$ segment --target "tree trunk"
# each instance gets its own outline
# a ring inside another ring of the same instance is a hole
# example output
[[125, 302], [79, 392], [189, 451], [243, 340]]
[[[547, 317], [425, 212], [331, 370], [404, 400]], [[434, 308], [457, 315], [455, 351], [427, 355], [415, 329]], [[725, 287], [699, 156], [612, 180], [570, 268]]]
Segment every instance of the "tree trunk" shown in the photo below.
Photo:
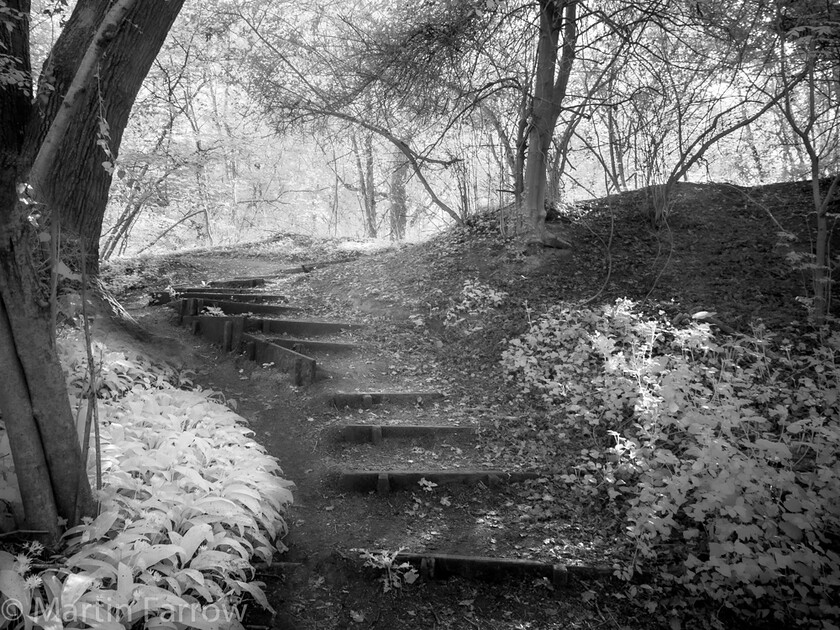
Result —
[[[36, 428], [43, 458], [47, 466], [55, 507], [45, 505], [37, 511], [57, 509], [57, 514], [74, 524], [80, 516], [92, 514], [93, 504], [79, 445], [74, 419], [70, 408], [63, 372], [52, 340], [48, 285], [44, 274], [38, 274], [32, 254], [40, 251], [32, 245], [37, 242], [37, 235], [26, 219], [18, 223], [16, 233], [8, 230], [0, 248], [0, 307], [5, 313], [0, 317], [3, 357], [2, 382], [0, 386], [0, 409], [10, 435], [22, 431], [29, 433], [33, 422]], [[48, 493], [45, 487], [38, 492], [39, 497]], [[18, 456], [15, 444], [11, 444], [17, 462]], [[27, 520], [34, 518], [31, 511], [27, 511]]]
[[607, 141], [609, 149], [609, 164], [608, 175], [612, 184], [617, 192], [625, 192], [628, 188], [625, 173], [624, 162], [625, 158], [624, 153], [624, 141], [619, 132], [615, 119], [614, 108], [607, 106], [608, 137]]
[[[134, 100], [157, 53], [185, 0], [142, 0], [135, 3], [110, 40], [106, 54], [99, 60], [97, 74], [82, 93], [78, 112], [58, 148], [54, 167], [37, 193], [39, 201], [61, 210], [62, 231], [74, 253], [67, 262], [75, 262], [78, 254], [77, 238], [84, 238], [87, 245], [87, 270], [93, 277], [98, 273], [99, 239], [112, 176], [111, 170], [103, 167], [103, 162], [112, 162], [117, 158], [122, 138]], [[28, 160], [34, 159], [51, 125], [63, 103], [63, 99], [100, 24], [113, 4], [105, 0], [79, 0], [48, 58], [41, 75], [37, 103], [30, 118], [24, 150]], [[105, 152], [99, 142], [107, 142], [111, 155]]]
[[812, 191], [813, 201], [816, 212], [816, 232], [815, 259], [813, 276], [814, 280], [814, 318], [817, 325], [823, 325], [831, 310], [831, 296], [832, 290], [830, 247], [830, 238], [831, 234], [828, 218], [828, 209], [837, 195], [840, 182], [840, 174], [833, 178], [823, 198], [820, 188], [819, 169], [817, 164], [812, 170]]
[[[26, 123], [31, 114], [29, 94], [32, 85], [0, 83], [0, 360], [0, 411], [9, 437], [19, 483], [27, 526], [42, 531], [47, 542], [56, 543], [60, 531], [59, 516], [74, 524], [79, 516], [92, 513], [93, 504], [69, 403], [64, 379], [51, 334], [49, 267], [35, 257], [41, 253], [38, 230], [26, 207], [18, 201], [17, 185], [30, 164], [23, 153]], [[23, 76], [30, 76], [29, 37], [29, 3], [25, 0], [5, 2], [13, 17], [9, 28], [0, 28], [0, 48], [8, 53]]]
[[356, 161], [359, 183], [359, 191], [363, 213], [364, 227], [365, 236], [374, 238], [378, 235], [377, 212], [377, 204], [374, 177], [374, 161], [372, 147], [372, 136], [369, 132], [364, 139], [364, 145], [360, 148], [355, 135], [351, 137]]
[[[547, 159], [557, 121], [563, 104], [574, 59], [577, 33], [576, 13], [577, 5], [576, 0], [540, 0], [540, 35], [537, 54], [537, 69], [525, 175], [525, 200], [526, 242], [558, 247], [558, 241], [548, 233], [545, 226], [545, 202], [547, 178]], [[562, 51], [558, 69], [557, 53], [561, 30], [563, 34]]]
[[[11, 62], [17, 82], [0, 81], [0, 410], [10, 441], [28, 526], [43, 531], [48, 542], [55, 542], [61, 530], [60, 517], [72, 526], [95, 509], [63, 375], [52, 336], [50, 312], [50, 261], [41, 258], [40, 240], [51, 232], [44, 226], [54, 208], [60, 209], [62, 221], [76, 237], [87, 238], [94, 256], [86, 262], [93, 271], [98, 270], [97, 248], [111, 174], [101, 166], [109, 158], [96, 143], [110, 134], [110, 151], [115, 155], [137, 90], [183, 0], [132, 1], [79, 0], [42, 73], [42, 89], [35, 107], [30, 104], [29, 8], [29, 0], [5, 0], [4, 28], [0, 28], [0, 48]], [[30, 215], [31, 207], [18, 202], [17, 184], [26, 181], [31, 168], [34, 176], [36, 200], [43, 204], [40, 216]], [[104, 16], [115, 19], [113, 28], [105, 28]], [[119, 16], [121, 8], [129, 11], [126, 20]], [[88, 81], [98, 66], [97, 81]], [[72, 86], [71, 96], [65, 100], [65, 92]]]
[[406, 186], [408, 179], [410, 165], [400, 150], [396, 150], [392, 167], [389, 196], [390, 204], [389, 210], [390, 226], [390, 240], [395, 241], [404, 240], [407, 221], [407, 201]]
[[129, 230], [137, 218], [148, 196], [145, 191], [141, 193], [143, 179], [148, 171], [149, 165], [145, 164], [141, 169], [140, 173], [135, 177], [130, 185], [129, 194], [124, 209], [110, 230], [110, 234], [105, 238], [102, 246], [101, 259], [108, 260], [118, 248], [120, 241], [127, 242]]

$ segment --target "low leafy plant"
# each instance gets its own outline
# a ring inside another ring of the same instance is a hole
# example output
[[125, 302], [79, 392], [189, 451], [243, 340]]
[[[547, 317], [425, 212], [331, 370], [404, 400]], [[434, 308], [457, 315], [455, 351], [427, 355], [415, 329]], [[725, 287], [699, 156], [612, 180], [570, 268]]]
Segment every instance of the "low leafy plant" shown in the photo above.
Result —
[[808, 626], [840, 618], [837, 595], [840, 591], [840, 377], [840, 333], [796, 331], [797, 335], [775, 335], [759, 327], [750, 336], [716, 339], [707, 324], [696, 320], [681, 328], [668, 323], [663, 312], [647, 317], [628, 299], [596, 311], [555, 307], [531, 324], [526, 334], [510, 341], [501, 362], [520, 394], [553, 411], [565, 431], [587, 435], [595, 446], [582, 451], [578, 468], [584, 473], [567, 478], [590, 494], [602, 495], [623, 511], [634, 550], [633, 560], [616, 572], [628, 580], [638, 572], [659, 572], [661, 587], [681, 589], [683, 606], [706, 600], [743, 619]]
[[360, 553], [360, 557], [365, 560], [364, 566], [380, 570], [385, 572], [381, 579], [383, 586], [383, 592], [401, 589], [404, 584], [413, 584], [419, 576], [418, 572], [407, 562], [397, 563], [397, 556], [406, 548], [400, 548], [395, 551], [370, 551], [366, 549], [355, 549], [351, 550]]
[[90, 375], [86, 355], [83, 347], [78, 339], [65, 338], [57, 344], [71, 399], [86, 398], [92, 386], [98, 399], [116, 399], [134, 389], [155, 389], [172, 386], [179, 388], [192, 386], [188, 372], [180, 372], [166, 365], [155, 363], [139, 356], [130, 358], [122, 352], [110, 351], [102, 343], [94, 342], [92, 347], [95, 364], [94, 374]]
[[[270, 562], [286, 530], [284, 514], [293, 497], [276, 461], [251, 439], [239, 416], [209, 398], [204, 391], [181, 391], [158, 377], [160, 373], [123, 358], [120, 362], [120, 396], [105, 395], [100, 404], [103, 486], [96, 496], [100, 505], [99, 515], [66, 532], [61, 555], [34, 570], [32, 548], [17, 556], [0, 551], [0, 628], [93, 628], [107, 630], [136, 627], [217, 629], [239, 628], [243, 598], [248, 596], [270, 609], [260, 584], [254, 581], [253, 559]], [[68, 369], [68, 379], [72, 385], [79, 371]], [[78, 386], [73, 390], [82, 395], [85, 388]], [[101, 348], [103, 360], [109, 353]]]

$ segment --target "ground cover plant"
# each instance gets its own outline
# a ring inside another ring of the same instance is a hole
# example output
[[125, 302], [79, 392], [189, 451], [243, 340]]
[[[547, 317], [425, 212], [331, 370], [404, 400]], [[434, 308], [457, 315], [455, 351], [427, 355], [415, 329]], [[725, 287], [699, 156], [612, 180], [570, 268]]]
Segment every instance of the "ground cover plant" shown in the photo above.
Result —
[[675, 619], [684, 617], [692, 606], [711, 602], [725, 610], [723, 617], [809, 627], [833, 627], [840, 614], [840, 458], [840, 407], [837, 400], [839, 333], [794, 326], [778, 333], [759, 327], [747, 335], [729, 336], [713, 333], [702, 311], [678, 326], [669, 321], [664, 310], [647, 314], [628, 299], [600, 308], [552, 307], [531, 321], [525, 335], [511, 339], [502, 356], [502, 366], [522, 396], [547, 409], [560, 429], [583, 436], [588, 443], [568, 481], [579, 492], [611, 502], [624, 516], [633, 551], [632, 562], [616, 565], [616, 574], [631, 581], [639, 572], [655, 578], [638, 596], [652, 610], [664, 604]]
[[[142, 627], [206, 629], [240, 627], [244, 599], [268, 607], [260, 583], [253, 581], [255, 562], [271, 562], [286, 531], [284, 514], [292, 499], [288, 482], [282, 478], [278, 462], [252, 440], [242, 418], [214, 398], [215, 392], [200, 389], [184, 390], [185, 376], [170, 369], [96, 345], [94, 376], [90, 376], [80, 343], [62, 342], [68, 385], [83, 426], [92, 388], [98, 412], [101, 460], [91, 453], [91, 471], [98, 469], [98, 516], [66, 531], [61, 550], [49, 556], [37, 542], [0, 552], [0, 628], [123, 628]], [[3, 469], [6, 480], [14, 482], [12, 471]]]

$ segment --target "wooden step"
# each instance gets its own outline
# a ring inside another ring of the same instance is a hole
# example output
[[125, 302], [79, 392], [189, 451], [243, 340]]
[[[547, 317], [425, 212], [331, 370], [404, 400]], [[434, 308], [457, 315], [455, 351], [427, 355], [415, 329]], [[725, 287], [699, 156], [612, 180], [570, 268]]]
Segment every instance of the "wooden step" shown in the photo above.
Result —
[[364, 325], [348, 322], [317, 320], [289, 319], [285, 318], [281, 319], [277, 318], [265, 319], [249, 318], [245, 329], [252, 331], [260, 331], [266, 335], [297, 335], [304, 336], [335, 335], [347, 330], [360, 329]]
[[242, 278], [235, 278], [211, 281], [206, 284], [212, 287], [220, 287], [231, 288], [229, 287], [252, 288], [258, 286], [263, 286], [268, 277], [246, 277]]
[[196, 290], [192, 291], [175, 291], [176, 295], [182, 298], [199, 298], [207, 300], [218, 300], [248, 303], [284, 303], [288, 302], [288, 298], [283, 295], [277, 294], [246, 292], [215, 291], [201, 290]]
[[290, 306], [273, 304], [251, 303], [245, 303], [238, 301], [231, 301], [193, 297], [191, 296], [176, 303], [176, 308], [181, 308], [181, 304], [190, 300], [196, 300], [196, 305], [193, 309], [189, 305], [183, 306], [187, 311], [195, 310], [199, 315], [203, 309], [212, 307], [221, 309], [225, 314], [232, 315], [252, 313], [266, 315], [281, 315], [291, 313], [300, 312], [301, 308]]
[[255, 337], [247, 333], [242, 334], [242, 343], [246, 357], [260, 364], [273, 364], [272, 367], [292, 376], [293, 383], [297, 386], [305, 386], [313, 383], [316, 378], [317, 365], [315, 359], [295, 351]]
[[443, 393], [434, 391], [372, 392], [336, 392], [330, 395], [329, 403], [338, 408], [348, 408], [367, 409], [375, 405], [379, 405], [387, 403], [394, 404], [415, 404], [422, 405], [444, 397]]
[[200, 334], [209, 340], [221, 346], [224, 351], [244, 352], [248, 358], [262, 364], [272, 363], [275, 369], [291, 375], [293, 383], [297, 386], [305, 386], [315, 382], [318, 366], [313, 358], [253, 336], [245, 332], [248, 317], [185, 316], [183, 320], [191, 329], [194, 334]]
[[428, 470], [426, 471], [340, 471], [338, 478], [338, 486], [343, 490], [366, 492], [375, 491], [383, 494], [395, 490], [420, 489], [421, 479], [440, 485], [459, 483], [475, 484], [479, 482], [491, 487], [506, 483], [516, 483], [545, 476], [536, 472], [509, 472], [501, 470]]
[[286, 297], [278, 294], [238, 293], [200, 290], [176, 291], [173, 294], [168, 291], [161, 291], [150, 293], [150, 305], [162, 305], [167, 304], [176, 305], [180, 299], [187, 299], [191, 298], [209, 300], [219, 300], [246, 303], [252, 303], [256, 304], [265, 303], [280, 303], [288, 301]]
[[542, 562], [533, 560], [447, 554], [441, 553], [422, 553], [400, 552], [394, 560], [399, 563], [406, 562], [416, 567], [422, 576], [431, 579], [444, 579], [453, 575], [475, 580], [500, 581], [511, 579], [547, 579], [554, 587], [562, 587], [568, 585], [570, 579], [601, 579], [611, 577], [615, 570], [609, 567], [575, 566]]
[[204, 293], [208, 292], [213, 293], [219, 293], [241, 295], [246, 295], [250, 294], [255, 295], [260, 295], [252, 290], [254, 288], [246, 287], [224, 287], [214, 288], [208, 285], [203, 286], [179, 286], [173, 287], [173, 292], [180, 294], [186, 293], [190, 294], [197, 293]]
[[358, 443], [371, 443], [378, 444], [384, 439], [415, 439], [432, 436], [467, 435], [473, 435], [477, 432], [477, 428], [473, 426], [437, 425], [376, 425], [352, 424], [341, 427], [340, 435], [344, 441]]
[[305, 354], [309, 354], [315, 352], [337, 352], [350, 351], [358, 349], [357, 344], [343, 342], [325, 341], [287, 337], [279, 337], [274, 336], [266, 338], [266, 340], [276, 344]]
[[202, 322], [206, 319], [215, 319], [224, 321], [235, 320], [240, 320], [244, 331], [251, 332], [261, 332], [267, 335], [295, 334], [302, 335], [333, 335], [346, 330], [362, 328], [362, 325], [346, 322], [341, 322], [318, 320], [285, 319], [273, 318], [263, 318], [243, 316], [226, 316], [200, 315], [198, 311], [201, 300], [184, 300], [180, 313], [181, 322], [192, 325], [197, 321]]

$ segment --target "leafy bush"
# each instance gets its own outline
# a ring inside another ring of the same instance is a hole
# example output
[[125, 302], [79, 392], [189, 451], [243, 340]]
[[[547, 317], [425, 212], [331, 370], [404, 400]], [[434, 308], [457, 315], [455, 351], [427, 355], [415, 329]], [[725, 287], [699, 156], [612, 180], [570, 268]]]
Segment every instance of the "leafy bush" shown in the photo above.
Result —
[[157, 364], [139, 356], [131, 359], [121, 352], [109, 351], [104, 344], [94, 342], [92, 346], [94, 361], [94, 378], [90, 377], [87, 357], [80, 340], [67, 338], [58, 342], [59, 354], [65, 374], [71, 400], [86, 398], [92, 386], [99, 399], [114, 399], [123, 396], [134, 388], [145, 389], [153, 389], [170, 386], [183, 387], [191, 384], [184, 374], [178, 372], [169, 366]]
[[599, 448], [584, 450], [581, 467], [591, 473], [585, 477], [590, 492], [603, 493], [625, 511], [628, 530], [635, 548], [634, 562], [617, 572], [628, 580], [639, 570], [659, 569], [662, 585], [680, 586], [690, 601], [713, 601], [742, 617], [803, 625], [840, 617], [837, 595], [840, 591], [840, 401], [838, 394], [840, 335], [804, 336], [797, 344], [759, 329], [752, 335], [716, 342], [706, 324], [696, 321], [680, 329], [661, 317], [644, 317], [629, 300], [620, 300], [598, 311], [554, 307], [536, 321], [524, 336], [510, 341], [502, 360], [505, 370], [522, 394], [561, 412], [559, 423], [595, 438]]
[[[282, 515], [292, 499], [288, 482], [281, 478], [278, 463], [250, 438], [241, 418], [203, 392], [177, 390], [166, 379], [173, 374], [161, 368], [144, 366], [99, 347], [102, 373], [114, 376], [101, 387], [100, 419], [101, 423], [103, 488], [96, 494], [101, 506], [99, 516], [67, 531], [59, 561], [33, 569], [32, 559], [40, 550], [31, 546], [16, 556], [0, 551], [0, 628], [100, 628], [110, 630], [135, 627], [216, 629], [241, 627], [239, 605], [246, 594], [269, 608], [260, 584], [248, 581], [253, 578], [252, 559], [270, 561], [287, 529]], [[71, 364], [67, 377], [73, 392], [84, 395], [79, 366]]]

